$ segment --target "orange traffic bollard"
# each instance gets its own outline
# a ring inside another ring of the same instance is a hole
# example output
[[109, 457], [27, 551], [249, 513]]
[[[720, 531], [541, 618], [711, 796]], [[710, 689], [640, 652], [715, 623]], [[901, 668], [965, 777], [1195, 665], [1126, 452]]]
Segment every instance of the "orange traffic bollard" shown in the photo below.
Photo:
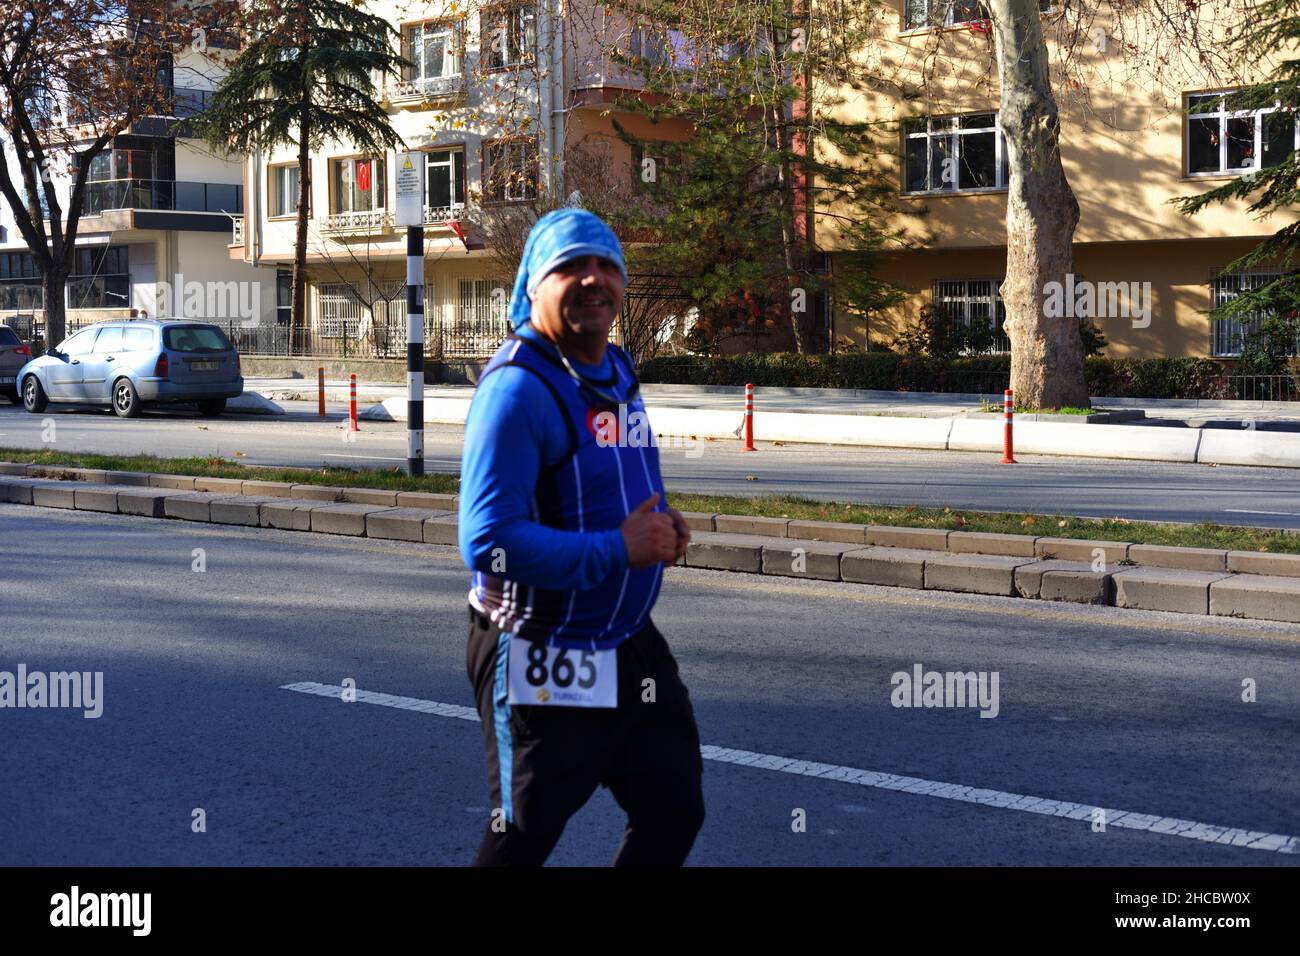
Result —
[[357, 412], [356, 377], [355, 372], [350, 375], [350, 430], [355, 432], [359, 430]]
[[1007, 464], [1017, 463], [1013, 454], [1013, 390], [1009, 388], [1004, 391], [1004, 454], [1000, 463]]
[[322, 418], [326, 418], [325, 393], [325, 371], [324, 367], [318, 367], [318, 416]]

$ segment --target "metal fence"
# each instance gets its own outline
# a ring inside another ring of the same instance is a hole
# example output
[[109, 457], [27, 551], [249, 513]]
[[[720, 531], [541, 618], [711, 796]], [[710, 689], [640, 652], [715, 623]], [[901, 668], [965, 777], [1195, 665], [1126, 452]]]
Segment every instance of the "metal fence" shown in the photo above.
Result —
[[1237, 400], [1286, 402], [1300, 402], [1300, 375], [1248, 375], [1246, 376], [1228, 376], [1228, 382], [1230, 397]]
[[[246, 328], [235, 321], [220, 324], [241, 354], [249, 356], [390, 359], [403, 358], [407, 355], [405, 305], [403, 300], [401, 317], [373, 323], [368, 327], [342, 323], [327, 334], [312, 328], [290, 330], [287, 325], [262, 325]], [[427, 360], [438, 361], [444, 358], [487, 360], [506, 337], [507, 327], [492, 322], [446, 323], [433, 319], [426, 321], [424, 354]]]

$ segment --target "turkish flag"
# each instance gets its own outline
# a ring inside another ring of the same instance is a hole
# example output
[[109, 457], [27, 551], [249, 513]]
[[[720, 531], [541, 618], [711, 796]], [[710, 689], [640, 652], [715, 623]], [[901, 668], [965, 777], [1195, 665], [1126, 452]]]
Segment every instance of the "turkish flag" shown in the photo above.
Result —
[[371, 188], [371, 165], [369, 161], [357, 163], [356, 171], [358, 188], [362, 191], [369, 191]]

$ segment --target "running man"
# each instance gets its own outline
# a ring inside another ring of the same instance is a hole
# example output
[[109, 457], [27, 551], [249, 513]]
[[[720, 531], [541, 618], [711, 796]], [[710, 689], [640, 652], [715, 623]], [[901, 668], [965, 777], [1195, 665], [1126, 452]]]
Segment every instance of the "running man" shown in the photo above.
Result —
[[614, 866], [681, 866], [704, 819], [700, 742], [691, 704], [667, 643], [649, 618], [662, 582], [663, 565], [684, 555], [691, 535], [681, 514], [668, 506], [635, 371], [627, 353], [607, 340], [622, 305], [627, 275], [619, 240], [600, 217], [568, 207], [542, 216], [528, 236], [508, 307], [513, 332], [483, 371], [467, 418], [460, 490], [459, 546], [471, 572], [467, 666], [484, 730], [492, 811], [474, 864], [539, 866], [547, 859], [568, 821], [600, 785], [608, 787], [629, 818]]

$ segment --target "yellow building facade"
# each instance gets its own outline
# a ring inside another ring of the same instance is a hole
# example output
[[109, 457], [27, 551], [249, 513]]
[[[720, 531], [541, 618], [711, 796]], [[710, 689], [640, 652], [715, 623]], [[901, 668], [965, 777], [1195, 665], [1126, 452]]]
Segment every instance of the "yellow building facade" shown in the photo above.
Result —
[[[1241, 32], [1230, 4], [1202, 12], [1200, 48], [1192, 43], [1188, 29], [1156, 29], [1136, 20], [1120, 23], [1089, 15], [1103, 4], [1041, 0], [1044, 28], [1061, 119], [1061, 161], [1081, 208], [1074, 249], [1074, 273], [1079, 283], [1118, 284], [1145, 297], [1095, 317], [1109, 343], [1105, 353], [1116, 358], [1211, 356], [1229, 358], [1239, 350], [1245, 324], [1213, 323], [1206, 313], [1215, 305], [1268, 275], [1220, 275], [1222, 268], [1297, 216], [1253, 217], [1241, 202], [1212, 206], [1189, 219], [1170, 203], [1275, 163], [1300, 144], [1297, 114], [1282, 103], [1266, 110], [1235, 110], [1231, 91], [1268, 75], [1267, 63], [1229, 64], [1227, 31]], [[929, 304], [962, 322], [1000, 321], [997, 287], [1004, 273], [1008, 176], [997, 118], [999, 95], [993, 39], [975, 4], [900, 0], [884, 5], [875, 68], [884, 81], [868, 92], [844, 91], [843, 116], [879, 122], [887, 145], [884, 172], [897, 186], [892, 226], [921, 246], [885, 255], [881, 274], [909, 293], [901, 305], [864, 323], [836, 311], [834, 333], [840, 346], [886, 345]], [[838, 241], [830, 221], [817, 222], [817, 243], [835, 256]], [[1199, 49], [1213, 50], [1208, 66], [1199, 61]]]

